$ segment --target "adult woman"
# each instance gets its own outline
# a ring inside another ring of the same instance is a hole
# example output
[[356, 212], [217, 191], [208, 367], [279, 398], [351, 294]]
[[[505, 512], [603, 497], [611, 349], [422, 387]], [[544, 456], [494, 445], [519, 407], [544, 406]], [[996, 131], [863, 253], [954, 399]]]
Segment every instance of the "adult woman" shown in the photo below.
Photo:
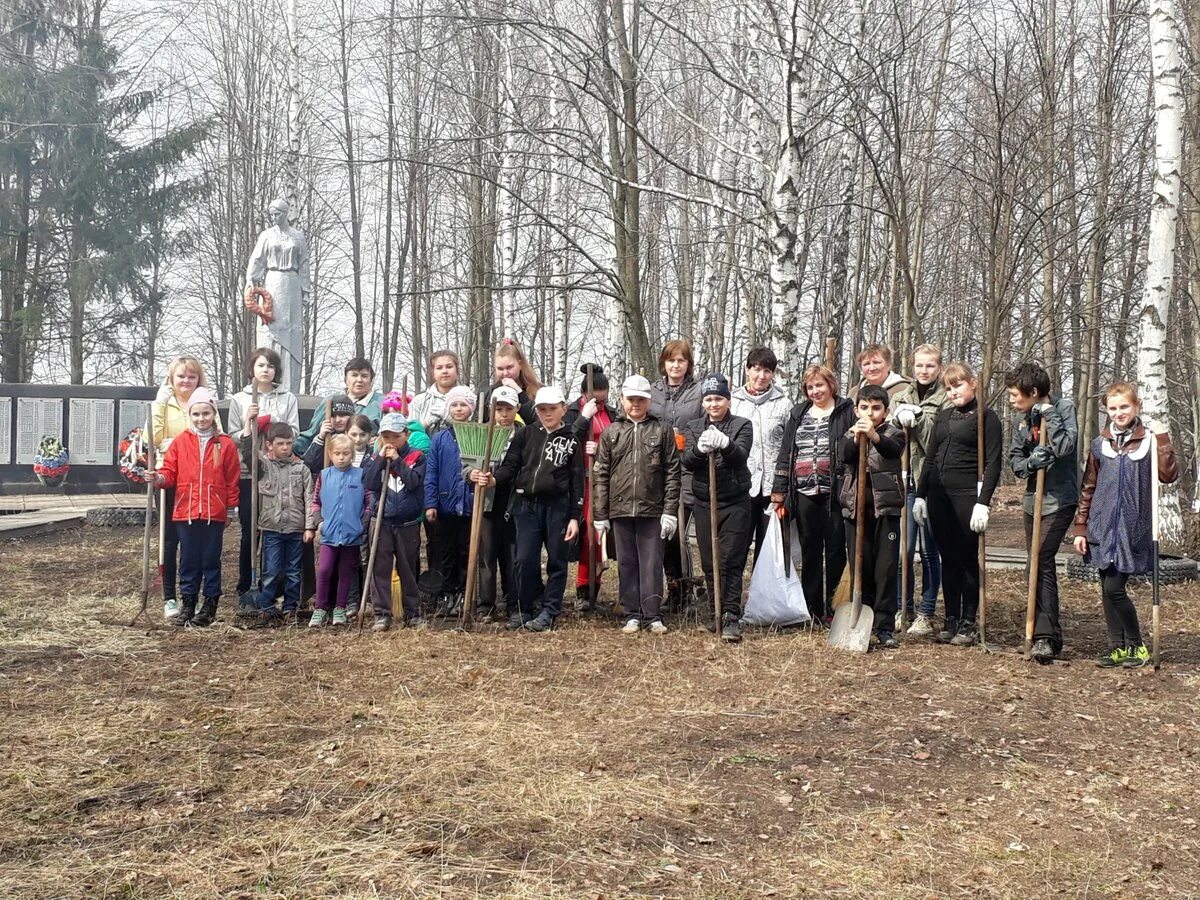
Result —
[[[166, 378], [152, 405], [152, 430], [155, 446], [160, 460], [164, 458], [172, 440], [189, 429], [191, 423], [187, 413], [188, 402], [197, 387], [207, 387], [207, 380], [202, 362], [194, 356], [183, 355], [177, 357], [169, 364]], [[177, 596], [177, 570], [179, 554], [179, 537], [171, 512], [175, 507], [175, 489], [171, 487], [160, 493], [160, 507], [162, 543], [164, 616], [170, 620], [181, 612]], [[218, 418], [215, 426], [220, 432], [220, 423]]]
[[[685, 339], [667, 341], [659, 355], [658, 366], [661, 378], [652, 384], [650, 414], [673, 429], [678, 440], [688, 423], [704, 414], [700, 389], [693, 376], [694, 359], [691, 343]], [[685, 470], [682, 477], [682, 510], [675, 535], [667, 541], [664, 547], [664, 568], [667, 578], [667, 607], [674, 610], [681, 604], [683, 597], [680, 579], [691, 575], [690, 555], [685, 568], [680, 542], [685, 540], [690, 510], [694, 503], [692, 492], [692, 472]]]
[[[285, 422], [299, 433], [298, 403], [296, 396], [279, 382], [282, 370], [280, 356], [271, 348], [257, 348], [248, 358], [245, 373], [248, 384], [241, 391], [231, 397], [228, 416], [229, 431], [238, 436], [249, 419], [259, 419], [259, 430], [264, 430], [271, 422]], [[241, 459], [238, 516], [241, 527], [237, 592], [239, 596], [249, 590], [252, 567], [251, 550], [251, 476], [244, 459]], [[259, 394], [257, 401], [253, 398], [256, 390]]]
[[771, 500], [796, 523], [802, 552], [801, 579], [805, 596], [813, 622], [827, 624], [833, 613], [829, 604], [846, 563], [843, 523], [837, 502], [841, 464], [837, 440], [845, 434], [857, 418], [852, 400], [838, 396], [839, 385], [835, 374], [825, 365], [811, 365], [803, 374], [801, 380], [805, 398], [794, 406], [785, 426], [775, 468]]

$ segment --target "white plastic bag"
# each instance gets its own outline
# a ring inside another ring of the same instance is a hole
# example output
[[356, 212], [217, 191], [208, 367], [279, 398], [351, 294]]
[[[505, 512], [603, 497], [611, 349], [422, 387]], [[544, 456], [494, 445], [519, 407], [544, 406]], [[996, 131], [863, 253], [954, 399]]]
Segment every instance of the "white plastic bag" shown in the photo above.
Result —
[[792, 565], [790, 573], [786, 573], [783, 549], [783, 529], [777, 516], [771, 514], [764, 540], [764, 547], [753, 569], [748, 598], [741, 621], [747, 625], [780, 626], [800, 624], [811, 620], [795, 564], [799, 558], [798, 541], [792, 543]]

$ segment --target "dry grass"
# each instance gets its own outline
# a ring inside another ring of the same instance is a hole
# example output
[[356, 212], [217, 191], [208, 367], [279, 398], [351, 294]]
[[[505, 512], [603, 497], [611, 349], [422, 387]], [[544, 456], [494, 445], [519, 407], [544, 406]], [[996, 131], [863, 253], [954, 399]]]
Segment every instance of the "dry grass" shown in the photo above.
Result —
[[[613, 897], [1043, 895], [1059, 892], [1125, 896], [1194, 893], [1200, 871], [1196, 700], [1200, 641], [1190, 615], [1199, 597], [1195, 587], [1166, 594], [1167, 664], [1162, 673], [1097, 671], [1088, 661], [1103, 639], [1095, 588], [1072, 588], [1065, 604], [1071, 664], [1034, 668], [1010, 652], [992, 656], [920, 643], [865, 658], [832, 651], [806, 633], [750, 636], [739, 648], [720, 648], [699, 629], [629, 639], [595, 623], [571, 624], [547, 636], [393, 632], [381, 637], [291, 631], [241, 632], [222, 622], [206, 631], [127, 626], [140, 559], [136, 533], [84, 530], [3, 548], [0, 612], [0, 738], [5, 748], [0, 794], [0, 892], [5, 896], [136, 895]], [[994, 577], [994, 637], [1016, 646], [1021, 612], [1019, 575]]]

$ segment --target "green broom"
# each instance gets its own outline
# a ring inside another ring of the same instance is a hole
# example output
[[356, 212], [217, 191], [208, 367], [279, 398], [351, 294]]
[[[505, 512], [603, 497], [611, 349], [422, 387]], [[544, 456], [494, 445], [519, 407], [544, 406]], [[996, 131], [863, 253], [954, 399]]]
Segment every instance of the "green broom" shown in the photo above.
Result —
[[454, 422], [452, 426], [464, 467], [481, 468], [485, 454], [494, 462], [498, 461], [506, 448], [513, 431], [512, 426], [496, 426], [493, 430], [490, 454], [487, 454], [489, 428], [486, 423], [468, 422]]

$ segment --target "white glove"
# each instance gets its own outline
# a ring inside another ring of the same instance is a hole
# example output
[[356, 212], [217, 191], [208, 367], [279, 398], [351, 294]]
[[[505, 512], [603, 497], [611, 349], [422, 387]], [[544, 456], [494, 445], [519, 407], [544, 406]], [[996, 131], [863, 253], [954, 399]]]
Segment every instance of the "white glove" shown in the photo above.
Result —
[[610, 522], [607, 520], [595, 520], [593, 523], [593, 527], [597, 535], [597, 538], [602, 541], [610, 527]]
[[594, 441], [587, 441], [585, 444], [585, 451], [586, 455], [593, 457], [596, 455], [597, 447], [597, 443]]
[[1153, 419], [1142, 417], [1141, 421], [1146, 430], [1155, 435], [1164, 434], [1168, 431], [1163, 424]]
[[723, 450], [730, 445], [730, 439], [726, 434], [714, 426], [710, 425], [708, 429], [704, 433], [710, 435], [709, 444], [712, 449], [719, 450]]
[[598, 410], [598, 405], [595, 399], [593, 398], [587, 401], [582, 408], [580, 413], [583, 418], [591, 419], [594, 418]]
[[913, 404], [901, 404], [896, 408], [895, 415], [895, 420], [898, 425], [904, 428], [910, 428], [914, 426], [922, 414], [922, 408]]
[[696, 444], [696, 451], [701, 454], [706, 455], [712, 452], [714, 448], [711, 442], [711, 431], [706, 429], [698, 438]]
[[851, 520], [853, 517], [853, 512], [850, 508], [842, 507], [841, 512], [842, 517], [847, 520]]
[[661, 527], [660, 536], [663, 540], [669, 540], [675, 535], [678, 525], [678, 520], [676, 516], [668, 514], [662, 514], [660, 518]]
[[914, 522], [921, 527], [925, 527], [928, 521], [927, 503], [924, 499], [918, 498], [914, 500], [912, 512]]
[[986, 530], [988, 524], [990, 511], [988, 506], [976, 503], [973, 508], [969, 525], [971, 531], [977, 534], [982, 533]]

